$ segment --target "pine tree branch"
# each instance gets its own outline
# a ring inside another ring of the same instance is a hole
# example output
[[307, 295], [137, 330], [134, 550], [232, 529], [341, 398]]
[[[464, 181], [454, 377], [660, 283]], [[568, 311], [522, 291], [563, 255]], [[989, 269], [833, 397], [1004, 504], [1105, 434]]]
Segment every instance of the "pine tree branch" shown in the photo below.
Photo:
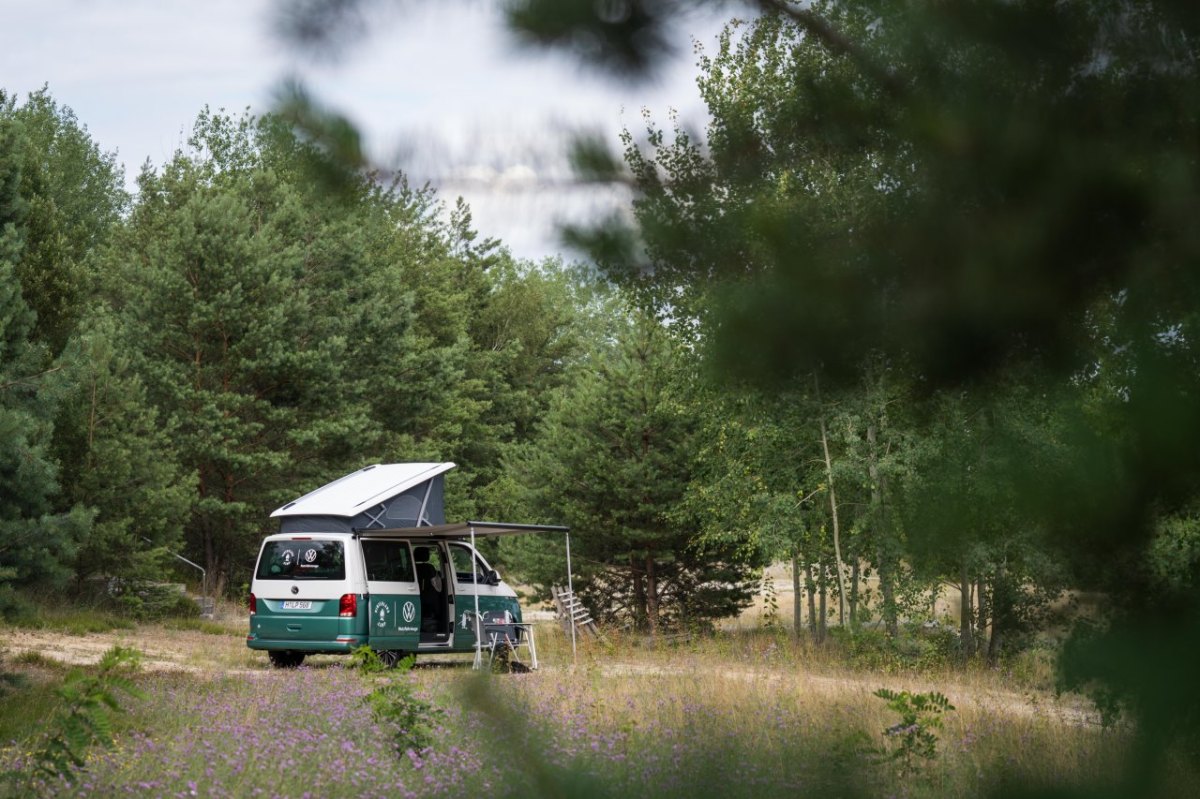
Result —
[[26, 384], [30, 384], [34, 381], [47, 375], [62, 370], [60, 365], [36, 374], [20, 378], [4, 383], [0, 383], [0, 391], [5, 391], [13, 387]]

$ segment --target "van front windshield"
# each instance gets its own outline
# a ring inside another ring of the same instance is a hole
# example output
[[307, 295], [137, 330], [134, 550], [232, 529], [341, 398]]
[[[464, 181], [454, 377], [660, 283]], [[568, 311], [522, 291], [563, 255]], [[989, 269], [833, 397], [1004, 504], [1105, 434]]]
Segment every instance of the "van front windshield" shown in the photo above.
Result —
[[301, 579], [340, 580], [345, 579], [345, 562], [342, 541], [292, 540], [266, 541], [260, 557], [256, 575], [257, 579]]

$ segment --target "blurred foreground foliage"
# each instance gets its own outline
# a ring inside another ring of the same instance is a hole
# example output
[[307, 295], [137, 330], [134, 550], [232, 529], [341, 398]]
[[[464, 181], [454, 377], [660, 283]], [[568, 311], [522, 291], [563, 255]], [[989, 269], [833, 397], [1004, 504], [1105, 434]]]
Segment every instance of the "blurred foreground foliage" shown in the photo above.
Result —
[[[940, 3], [834, 0], [800, 4], [759, 0], [754, 21], [732, 24], [712, 55], [702, 54], [699, 85], [714, 118], [704, 137], [654, 124], [625, 138], [626, 175], [638, 190], [635, 227], [615, 223], [567, 232], [569, 241], [587, 247], [606, 273], [706, 354], [712, 371], [770, 396], [788, 391], [824, 418], [830, 406], [806, 386], [818, 375], [830, 394], [859, 382], [868, 361], [899, 372], [916, 430], [943, 430], [940, 446], [909, 452], [925, 477], [891, 504], [891, 518], [906, 520], [907, 547], [957, 555], [935, 570], [961, 569], [964, 593], [973, 568], [992, 572], [991, 612], [995, 621], [1025, 613], [1018, 589], [1052, 561], [1068, 570], [1053, 580], [1102, 592], [1105, 614], [1073, 640], [1062, 663], [1064, 687], [1094, 686], [1106, 702], [1122, 701], [1137, 716], [1139, 741], [1125, 783], [1104, 788], [1109, 795], [1152, 795], [1162, 757], [1200, 757], [1200, 690], [1187, 675], [1200, 652], [1200, 615], [1192, 530], [1200, 484], [1198, 212], [1200, 208], [1200, 7], [1188, 0], [985, 1]], [[690, 4], [652, 1], [525, 0], [511, 4], [511, 22], [525, 41], [563, 49], [599, 69], [637, 77], [654, 69], [664, 28]], [[872, 502], [884, 518], [888, 503], [877, 461], [867, 453]], [[618, 165], [588, 145], [581, 159], [590, 176]], [[860, 440], [876, 442], [880, 426], [866, 423]], [[890, 563], [884, 547], [876, 549], [877, 566]]]
[[[691, 322], [716, 372], [776, 390], [818, 372], [832, 385], [852, 383], [870, 358], [904, 368], [918, 417], [947, 419], [947, 401], [972, 396], [977, 412], [954, 424], [959, 446], [939, 451], [943, 472], [910, 498], [912, 536], [933, 536], [933, 551], [955, 545], [972, 508], [990, 512], [995, 495], [1010, 492], [1020, 513], [1000, 525], [972, 524], [977, 547], [1002, 545], [1018, 533], [1069, 566], [1071, 582], [1105, 592], [1108, 614], [1074, 639], [1062, 664], [1063, 684], [1123, 702], [1137, 716], [1139, 743], [1119, 795], [1153, 794], [1161, 757], [1200, 755], [1200, 692], [1186, 674], [1200, 653], [1200, 611], [1189, 532], [1200, 487], [1200, 394], [1196, 213], [1200, 208], [1199, 11], [1194, 3], [1162, 1], [899, 3], [848, 0], [800, 5], [763, 2], [763, 17], [727, 28], [714, 55], [702, 55], [699, 85], [714, 117], [703, 142], [682, 128], [627, 134], [625, 157], [638, 190], [636, 235], [575, 231], [612, 275], [670, 315]], [[973, 457], [961, 433], [985, 427], [1003, 434], [984, 436]], [[1043, 419], [1025, 438], [1013, 420], [1032, 411]], [[609, 245], [641, 241], [645, 253]]]

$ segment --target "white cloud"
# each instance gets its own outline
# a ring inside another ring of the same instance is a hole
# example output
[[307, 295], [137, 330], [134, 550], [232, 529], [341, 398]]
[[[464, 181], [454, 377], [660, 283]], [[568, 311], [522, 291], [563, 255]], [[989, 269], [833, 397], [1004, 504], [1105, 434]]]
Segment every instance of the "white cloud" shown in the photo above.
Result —
[[[594, 187], [584, 194], [565, 187], [543, 192], [546, 183], [566, 183], [565, 131], [590, 128], [614, 142], [625, 116], [647, 106], [662, 120], [671, 106], [686, 120], [703, 120], [687, 34], [680, 33], [678, 49], [682, 55], [659, 81], [639, 86], [616, 84], [589, 74], [564, 59], [516, 49], [500, 27], [497, 5], [489, 2], [402, 4], [390, 14], [369, 20], [371, 32], [340, 64], [321, 64], [284, 49], [270, 34], [267, 18], [271, 0], [212, 0], [188, 4], [146, 0], [0, 0], [0, 87], [23, 95], [48, 83], [55, 99], [73, 109], [104, 150], [117, 150], [131, 180], [146, 157], [161, 165], [183, 142], [201, 107], [265, 110], [278, 79], [293, 71], [305, 76], [323, 101], [347, 114], [363, 130], [371, 153], [383, 162], [393, 160], [399, 151], [419, 182], [444, 183], [448, 202], [469, 184], [476, 222], [484, 234], [503, 238], [518, 255], [542, 256], [558, 247], [551, 220], [583, 204], [571, 197], [594, 197]], [[719, 28], [711, 12], [692, 23], [709, 41]], [[517, 189], [529, 194], [517, 213], [511, 195]]]

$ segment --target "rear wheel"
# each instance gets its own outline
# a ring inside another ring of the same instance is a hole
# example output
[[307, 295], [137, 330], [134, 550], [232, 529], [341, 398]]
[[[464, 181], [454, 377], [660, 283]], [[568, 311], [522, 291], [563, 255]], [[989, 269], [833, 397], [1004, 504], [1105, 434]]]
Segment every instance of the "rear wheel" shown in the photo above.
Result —
[[291, 669], [300, 666], [304, 660], [306, 654], [302, 653], [287, 651], [270, 651], [268, 654], [270, 662], [274, 667]]

